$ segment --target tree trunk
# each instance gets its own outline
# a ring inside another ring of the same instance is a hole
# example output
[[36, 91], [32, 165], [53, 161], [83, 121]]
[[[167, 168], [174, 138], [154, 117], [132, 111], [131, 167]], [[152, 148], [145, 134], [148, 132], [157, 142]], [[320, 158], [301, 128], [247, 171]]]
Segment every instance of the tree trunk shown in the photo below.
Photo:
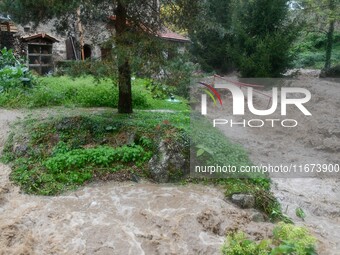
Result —
[[128, 28], [127, 23], [127, 13], [126, 9], [124, 5], [120, 0], [117, 3], [115, 28], [116, 30], [116, 45], [118, 52], [118, 78], [119, 92], [118, 113], [125, 113], [129, 114], [133, 112], [132, 107], [132, 100], [131, 79], [131, 69], [130, 65], [129, 56], [124, 51], [124, 37], [126, 34]]
[[[335, 22], [333, 18], [332, 19], [329, 24], [329, 27], [327, 35], [327, 39], [326, 54], [325, 66], [324, 67], [325, 69], [329, 69], [331, 66], [331, 59], [333, 44], [334, 36], [334, 32]], [[331, 12], [333, 12], [335, 8], [335, 5], [334, 0], [329, 0], [329, 7]]]
[[79, 35], [80, 50], [81, 54], [81, 60], [83, 61], [85, 60], [84, 53], [84, 33], [82, 24], [81, 19], [81, 12], [80, 7], [78, 7], [76, 12], [77, 14], [77, 24]]
[[130, 65], [128, 59], [127, 60], [126, 58], [124, 63], [119, 65], [119, 69], [118, 73], [119, 77], [118, 76], [119, 89], [119, 93], [118, 112], [121, 113], [126, 113], [128, 114], [133, 112], [132, 105], [132, 100], [131, 79], [131, 70]]

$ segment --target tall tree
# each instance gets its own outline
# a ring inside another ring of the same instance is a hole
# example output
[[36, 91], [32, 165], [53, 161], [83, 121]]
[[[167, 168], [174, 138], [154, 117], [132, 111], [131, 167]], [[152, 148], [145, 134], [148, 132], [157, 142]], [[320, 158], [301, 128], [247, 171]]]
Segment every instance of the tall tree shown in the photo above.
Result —
[[[151, 53], [155, 53], [149, 49], [145, 52], [145, 47], [141, 44], [142, 39], [153, 37], [157, 37], [158, 33], [162, 28], [162, 21], [159, 17], [158, 1], [150, 0], [58, 0], [51, 1], [47, 0], [37, 0], [33, 1], [21, 0], [3, 0], [3, 7], [11, 16], [16, 21], [23, 24], [30, 22], [35, 22], [35, 24], [52, 20], [56, 20], [56, 27], [63, 29], [72, 21], [77, 20], [77, 15], [83, 25], [93, 22], [108, 22], [109, 16], [114, 18], [116, 32], [111, 41], [115, 44], [116, 57], [117, 61], [118, 82], [119, 90], [119, 100], [118, 109], [119, 113], [132, 113], [132, 99], [131, 80], [132, 72], [131, 65], [137, 53], [140, 55]], [[197, 1], [193, 0], [169, 0], [165, 3], [170, 6], [180, 6], [182, 10], [190, 10], [189, 6], [195, 6]], [[181, 22], [185, 16], [180, 12], [177, 18], [172, 21]]]
[[290, 18], [288, 6], [286, 0], [234, 0], [233, 30], [234, 40], [230, 49], [233, 53], [233, 58], [243, 77], [278, 77], [290, 67], [293, 57], [290, 53], [290, 49], [297, 36], [298, 27], [295, 21]]

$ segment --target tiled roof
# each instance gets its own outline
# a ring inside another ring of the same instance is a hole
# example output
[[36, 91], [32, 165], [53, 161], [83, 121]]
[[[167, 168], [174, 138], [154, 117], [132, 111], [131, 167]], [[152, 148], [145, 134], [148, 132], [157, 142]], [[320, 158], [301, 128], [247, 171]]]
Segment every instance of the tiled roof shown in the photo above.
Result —
[[47, 39], [54, 42], [58, 42], [60, 41], [55, 38], [47, 34], [43, 33], [40, 33], [38, 34], [25, 36], [21, 38], [25, 41], [29, 41], [34, 39], [41, 38]]

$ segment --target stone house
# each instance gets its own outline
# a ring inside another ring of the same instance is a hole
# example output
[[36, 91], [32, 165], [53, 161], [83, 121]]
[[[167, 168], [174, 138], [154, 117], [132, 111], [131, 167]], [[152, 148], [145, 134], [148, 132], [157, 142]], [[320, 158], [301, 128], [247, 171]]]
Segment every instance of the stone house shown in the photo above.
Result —
[[[55, 66], [59, 62], [71, 60], [92, 59], [103, 59], [109, 50], [105, 44], [114, 33], [112, 26], [112, 17], [106, 22], [98, 23], [83, 29], [83, 50], [81, 53], [78, 33], [75, 31], [69, 31], [63, 35], [58, 34], [55, 30], [53, 21], [46, 24], [41, 24], [35, 28], [29, 25], [23, 26], [17, 25], [12, 22], [9, 17], [0, 16], [0, 48], [6, 47], [13, 48], [16, 54], [26, 57], [28, 62], [29, 68], [42, 75], [53, 72]], [[167, 41], [176, 44], [179, 51], [184, 51], [185, 47], [190, 41], [189, 39], [168, 29], [165, 29], [157, 35]]]

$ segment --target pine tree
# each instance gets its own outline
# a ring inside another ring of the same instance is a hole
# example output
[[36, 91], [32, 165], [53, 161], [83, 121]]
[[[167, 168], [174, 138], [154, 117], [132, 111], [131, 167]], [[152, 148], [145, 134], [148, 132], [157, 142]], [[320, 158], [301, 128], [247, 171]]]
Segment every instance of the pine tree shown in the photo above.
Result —
[[234, 40], [230, 50], [233, 52], [233, 58], [243, 77], [278, 77], [288, 69], [292, 63], [293, 57], [290, 52], [292, 45], [298, 34], [298, 28], [294, 20], [290, 19], [288, 6], [286, 0], [235, 0], [234, 5], [233, 28]]

